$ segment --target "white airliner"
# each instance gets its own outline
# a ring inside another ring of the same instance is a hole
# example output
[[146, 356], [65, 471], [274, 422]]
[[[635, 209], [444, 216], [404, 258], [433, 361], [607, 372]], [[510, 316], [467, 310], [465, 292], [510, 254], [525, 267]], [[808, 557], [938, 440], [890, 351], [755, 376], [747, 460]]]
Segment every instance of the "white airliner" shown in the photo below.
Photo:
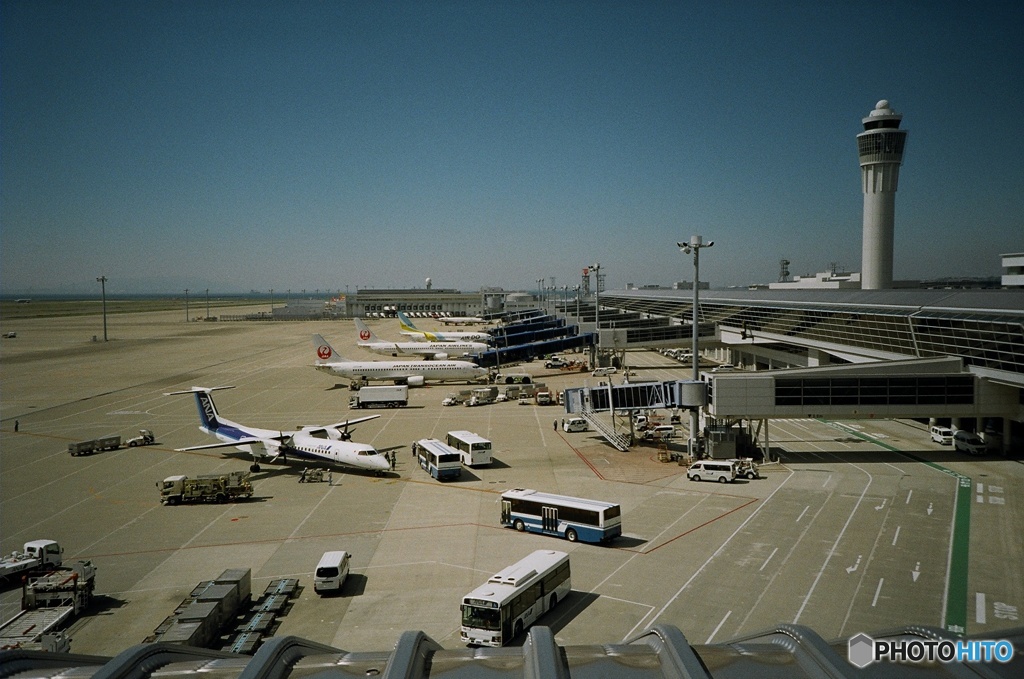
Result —
[[370, 444], [350, 442], [349, 426], [380, 417], [372, 415], [349, 420], [326, 426], [306, 426], [296, 431], [282, 431], [245, 426], [220, 417], [214, 404], [211, 391], [234, 388], [229, 386], [211, 388], [195, 386], [188, 390], [173, 392], [164, 395], [194, 394], [201, 424], [199, 429], [220, 439], [221, 443], [203, 445], [177, 449], [184, 451], [231, 447], [250, 454], [255, 462], [250, 468], [254, 473], [260, 471], [259, 460], [287, 461], [288, 456], [329, 462], [355, 468], [373, 471], [378, 474], [391, 469], [389, 461]]
[[429, 341], [417, 342], [390, 342], [379, 339], [367, 325], [358, 317], [354, 319], [358, 337], [358, 346], [376, 353], [397, 356], [401, 354], [412, 355], [419, 355], [429, 359], [440, 360], [445, 360], [453, 356], [464, 356], [483, 353], [489, 349], [488, 345], [478, 342], [433, 342]]
[[487, 341], [491, 337], [488, 333], [476, 331], [442, 332], [430, 332], [417, 329], [403, 312], [398, 311], [397, 316], [400, 322], [400, 330], [402, 334], [410, 336], [418, 336], [423, 338], [428, 341], [443, 342], [466, 341]]
[[367, 381], [390, 381], [411, 386], [422, 386], [426, 380], [437, 381], [463, 381], [472, 382], [485, 378], [487, 374], [487, 370], [469, 361], [454, 360], [420, 361], [352, 361], [339, 356], [327, 341], [320, 334], [314, 334], [313, 343], [316, 356], [314, 367], [319, 370], [331, 373], [354, 380]]
[[486, 319], [475, 316], [442, 316], [436, 319], [446, 325], [464, 325], [480, 323], [491, 323]]

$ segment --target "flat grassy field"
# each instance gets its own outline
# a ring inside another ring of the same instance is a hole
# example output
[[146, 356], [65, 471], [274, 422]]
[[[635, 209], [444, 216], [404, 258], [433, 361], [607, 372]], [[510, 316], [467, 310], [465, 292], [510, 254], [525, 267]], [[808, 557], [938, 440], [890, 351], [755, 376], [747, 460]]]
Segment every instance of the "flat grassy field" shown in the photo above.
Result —
[[[94, 315], [102, 312], [102, 303], [101, 299], [59, 300], [40, 299], [25, 303], [17, 303], [13, 300], [0, 301], [0, 319], [7, 322], [20, 319], [62, 317]], [[107, 315], [116, 314], [181, 310], [184, 318], [185, 308], [184, 298], [168, 298], [155, 297], [126, 299], [108, 298], [106, 302]], [[238, 297], [216, 298], [210, 297], [211, 314], [215, 315], [226, 307], [236, 307], [251, 306], [266, 303], [269, 311], [269, 301]], [[189, 313], [190, 317], [204, 316], [206, 311], [206, 298], [196, 298], [189, 301]]]

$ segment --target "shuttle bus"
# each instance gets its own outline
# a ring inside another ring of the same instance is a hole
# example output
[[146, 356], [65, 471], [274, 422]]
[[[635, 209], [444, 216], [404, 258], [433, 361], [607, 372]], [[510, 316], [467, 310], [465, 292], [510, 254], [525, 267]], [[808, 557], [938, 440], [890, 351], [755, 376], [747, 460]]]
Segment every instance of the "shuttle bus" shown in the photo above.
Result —
[[458, 430], [460, 431], [448, 431], [447, 436], [447, 444], [461, 452], [462, 464], [471, 467], [481, 465], [489, 465], [492, 461], [492, 442], [470, 431]]
[[433, 477], [439, 480], [444, 480], [461, 476], [462, 467], [460, 451], [436, 439], [422, 439], [416, 442], [416, 452], [418, 461], [421, 467]]
[[461, 639], [464, 643], [499, 647], [511, 641], [569, 594], [571, 587], [569, 555], [563, 552], [539, 550], [496, 574], [464, 597], [462, 601]]
[[620, 505], [600, 501], [549, 494], [530, 489], [514, 489], [504, 492], [501, 498], [501, 524], [507, 527], [512, 527], [519, 531], [530, 531], [563, 537], [571, 542], [580, 541], [595, 543], [608, 541], [622, 534]]

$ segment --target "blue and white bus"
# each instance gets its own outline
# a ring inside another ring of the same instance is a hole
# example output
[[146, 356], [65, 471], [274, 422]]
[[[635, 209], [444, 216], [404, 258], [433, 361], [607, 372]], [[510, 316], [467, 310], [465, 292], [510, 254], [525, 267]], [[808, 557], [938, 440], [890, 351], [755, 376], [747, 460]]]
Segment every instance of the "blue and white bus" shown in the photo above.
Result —
[[461, 455], [460, 451], [436, 439], [421, 439], [415, 443], [417, 458], [421, 467], [433, 477], [439, 480], [443, 480], [460, 477], [462, 472]]
[[471, 467], [492, 464], [492, 444], [490, 440], [484, 438], [473, 432], [461, 430], [447, 432], [447, 444], [452, 447], [458, 449], [461, 453], [463, 465]]
[[608, 541], [622, 534], [621, 509], [618, 504], [546, 493], [530, 489], [515, 489], [504, 492], [501, 498], [501, 524], [522, 531], [528, 531], [563, 537], [571, 542], [580, 541], [595, 543]]
[[492, 576], [488, 581], [465, 596], [462, 601], [461, 639], [464, 643], [499, 647], [511, 641], [568, 595], [571, 590], [571, 573], [568, 553], [555, 551], [539, 550]]

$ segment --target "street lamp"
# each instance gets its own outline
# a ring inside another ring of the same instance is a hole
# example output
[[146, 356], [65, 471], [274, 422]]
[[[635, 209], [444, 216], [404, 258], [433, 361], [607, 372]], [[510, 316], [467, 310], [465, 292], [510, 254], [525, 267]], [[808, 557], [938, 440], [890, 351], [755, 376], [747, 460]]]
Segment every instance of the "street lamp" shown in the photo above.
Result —
[[600, 280], [600, 271], [601, 267], [600, 263], [594, 263], [589, 268], [595, 270], [595, 330], [597, 334], [597, 355], [594, 367], [599, 367], [601, 347], [601, 337], [599, 321], [599, 302]]
[[[694, 269], [693, 287], [692, 332], [692, 345], [691, 349], [692, 367], [692, 380], [699, 381], [699, 349], [698, 326], [699, 290], [699, 251], [703, 248], [708, 248], [714, 246], [714, 241], [703, 242], [701, 235], [693, 235], [688, 243], [677, 242], [677, 245], [684, 254], [693, 253]], [[690, 438], [689, 443], [691, 454], [696, 450], [697, 432], [699, 425], [699, 415], [697, 409], [691, 409], [690, 416]]]
[[185, 319], [187, 323], [190, 317], [189, 310], [189, 296], [188, 298], [189, 289], [184, 289], [185, 299]]
[[105, 283], [108, 279], [104, 276], [96, 278], [96, 281], [101, 283], [102, 306], [104, 337], [104, 342], [108, 341], [107, 328], [106, 306], [105, 295]]

